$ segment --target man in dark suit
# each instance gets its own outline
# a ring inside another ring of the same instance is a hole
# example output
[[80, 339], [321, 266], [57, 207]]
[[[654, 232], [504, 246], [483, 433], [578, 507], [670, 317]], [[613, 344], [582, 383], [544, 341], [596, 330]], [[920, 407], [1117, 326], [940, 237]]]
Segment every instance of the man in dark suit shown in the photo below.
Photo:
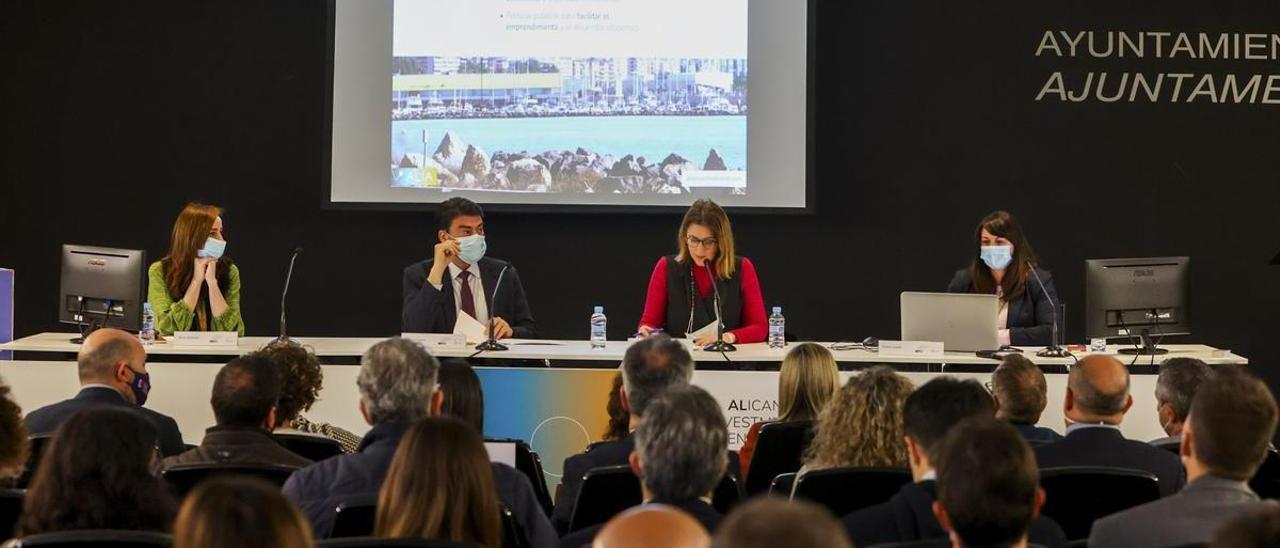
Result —
[[1133, 402], [1129, 389], [1129, 374], [1124, 364], [1112, 356], [1092, 355], [1081, 360], [1071, 367], [1064, 404], [1068, 424], [1064, 440], [1035, 448], [1040, 468], [1071, 466], [1102, 466], [1134, 469], [1149, 472], [1157, 476], [1161, 495], [1166, 496], [1178, 491], [1185, 482], [1185, 472], [1182, 464], [1176, 455], [1143, 442], [1124, 438], [1119, 426]]
[[82, 389], [74, 398], [40, 408], [28, 414], [25, 420], [26, 430], [33, 435], [48, 434], [56, 430], [66, 418], [83, 409], [101, 406], [128, 406], [136, 409], [157, 427], [161, 454], [167, 456], [178, 455], [186, 449], [176, 422], [170, 417], [143, 407], [150, 390], [150, 380], [146, 368], [146, 353], [140, 342], [132, 334], [116, 329], [99, 329], [86, 338], [77, 356], [78, 374]]
[[[628, 457], [628, 464], [640, 479], [644, 503], [668, 505], [680, 509], [695, 519], [710, 533], [714, 533], [723, 517], [710, 503], [712, 492], [723, 476], [728, 465], [727, 444], [727, 423], [716, 400], [703, 389], [687, 385], [669, 388], [648, 404], [643, 420], [634, 433], [635, 449]], [[590, 545], [603, 524], [575, 532], [561, 539], [561, 548], [575, 548]]]
[[1182, 491], [1171, 496], [1100, 519], [1093, 526], [1088, 543], [1089, 547], [1170, 546], [1210, 542], [1216, 530], [1234, 517], [1268, 507], [1247, 485], [1269, 451], [1268, 444], [1277, 426], [1277, 409], [1275, 400], [1265, 384], [1245, 371], [1224, 367], [1201, 384], [1195, 396], [1186, 423], [1182, 426], [1180, 451], [1187, 470], [1188, 483]]
[[[934, 469], [945, 437], [957, 424], [969, 418], [994, 418], [995, 408], [993, 400], [977, 381], [940, 377], [925, 383], [908, 396], [903, 408], [903, 426], [908, 453], [908, 460], [914, 482], [904, 486], [887, 502], [848, 514], [842, 521], [856, 547], [886, 543], [922, 541], [932, 539], [946, 539], [948, 533], [932, 511], [938, 495], [937, 475]], [[1067, 541], [1061, 528], [1048, 517], [1038, 516], [1031, 522], [1030, 537], [1033, 543], [1051, 547], [1064, 547]]]
[[201, 445], [182, 454], [164, 459], [164, 467], [191, 464], [233, 463], [274, 464], [302, 467], [313, 462], [288, 450], [270, 434], [276, 415], [276, 404], [279, 399], [282, 382], [273, 361], [260, 352], [235, 358], [221, 368], [213, 383], [211, 403], [217, 425], [208, 429]]
[[1164, 360], [1160, 365], [1154, 396], [1157, 403], [1158, 419], [1167, 436], [1148, 443], [1164, 448], [1176, 447], [1180, 444], [1181, 432], [1191, 406], [1192, 400], [1199, 386], [1210, 374], [1213, 370], [1204, 362], [1196, 358], [1177, 357]]
[[1041, 445], [1060, 440], [1062, 436], [1054, 430], [1037, 425], [1047, 404], [1047, 383], [1043, 372], [1029, 359], [1018, 353], [1012, 353], [1005, 357], [993, 373], [990, 386], [992, 395], [996, 404], [996, 418], [1008, 422], [1033, 445]]
[[491, 319], [496, 338], [536, 338], [535, 323], [519, 276], [514, 267], [505, 261], [486, 257], [485, 229], [482, 208], [467, 198], [455, 197], [441, 203], [437, 212], [439, 226], [433, 259], [406, 267], [403, 274], [402, 293], [402, 331], [418, 333], [451, 333], [460, 314], [467, 314], [488, 328]]

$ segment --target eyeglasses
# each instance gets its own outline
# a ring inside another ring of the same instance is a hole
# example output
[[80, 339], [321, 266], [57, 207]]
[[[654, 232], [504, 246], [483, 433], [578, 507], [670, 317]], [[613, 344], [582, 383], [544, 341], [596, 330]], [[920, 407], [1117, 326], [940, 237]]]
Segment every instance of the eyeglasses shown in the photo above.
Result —
[[689, 248], [698, 247], [705, 249], [710, 249], [714, 248], [718, 245], [718, 241], [715, 237], [700, 239], [689, 234], [686, 238], [686, 242]]

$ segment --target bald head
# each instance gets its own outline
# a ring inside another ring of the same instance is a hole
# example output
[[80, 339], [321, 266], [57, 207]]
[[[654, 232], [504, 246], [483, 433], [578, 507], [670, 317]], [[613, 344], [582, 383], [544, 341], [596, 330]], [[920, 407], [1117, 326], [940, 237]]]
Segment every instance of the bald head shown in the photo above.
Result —
[[674, 548], [707, 548], [710, 544], [710, 537], [701, 524], [685, 513], [673, 507], [659, 504], [648, 504], [624, 512], [611, 519], [595, 537], [591, 548], [645, 548], [659, 546]]
[[145, 369], [145, 351], [135, 336], [124, 331], [110, 328], [103, 328], [95, 331], [85, 338], [77, 357], [79, 379], [82, 384], [103, 384], [114, 385], [119, 367], [122, 363], [137, 372]]
[[1071, 367], [1066, 404], [1066, 416], [1074, 422], [1102, 422], [1110, 424], [1119, 424], [1132, 402], [1129, 392], [1129, 373], [1124, 364], [1112, 356], [1095, 355], [1086, 357]]

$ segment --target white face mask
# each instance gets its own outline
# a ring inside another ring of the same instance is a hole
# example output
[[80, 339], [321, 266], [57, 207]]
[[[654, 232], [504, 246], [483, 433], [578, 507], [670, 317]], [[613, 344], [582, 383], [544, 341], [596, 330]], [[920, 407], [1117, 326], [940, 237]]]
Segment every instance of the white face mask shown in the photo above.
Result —
[[1012, 261], [1012, 246], [1002, 245], [994, 246], [980, 246], [980, 257], [987, 266], [993, 270], [1003, 270], [1007, 268]]
[[197, 256], [202, 257], [216, 259], [220, 259], [225, 252], [226, 242], [212, 237], [209, 237], [202, 248], [198, 252]]
[[484, 235], [475, 234], [457, 239], [459, 246], [459, 253], [458, 257], [463, 261], [469, 264], [476, 264], [484, 257], [487, 250], [486, 240]]

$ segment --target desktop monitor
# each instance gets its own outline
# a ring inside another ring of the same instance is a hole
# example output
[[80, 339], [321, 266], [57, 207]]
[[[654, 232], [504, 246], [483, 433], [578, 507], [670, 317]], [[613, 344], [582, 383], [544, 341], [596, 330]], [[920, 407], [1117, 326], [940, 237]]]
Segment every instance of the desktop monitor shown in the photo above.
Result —
[[146, 260], [145, 251], [64, 244], [62, 248], [61, 280], [59, 302], [59, 321], [91, 330], [102, 327], [110, 327], [136, 331], [140, 328], [142, 305], [144, 301], [144, 281]]
[[1086, 335], [1091, 338], [1123, 338], [1135, 341], [1136, 347], [1120, 350], [1125, 354], [1164, 354], [1164, 350], [1157, 348], [1153, 337], [1189, 334], [1188, 268], [1190, 257], [1160, 257], [1156, 258], [1104, 259], [1086, 260]]

